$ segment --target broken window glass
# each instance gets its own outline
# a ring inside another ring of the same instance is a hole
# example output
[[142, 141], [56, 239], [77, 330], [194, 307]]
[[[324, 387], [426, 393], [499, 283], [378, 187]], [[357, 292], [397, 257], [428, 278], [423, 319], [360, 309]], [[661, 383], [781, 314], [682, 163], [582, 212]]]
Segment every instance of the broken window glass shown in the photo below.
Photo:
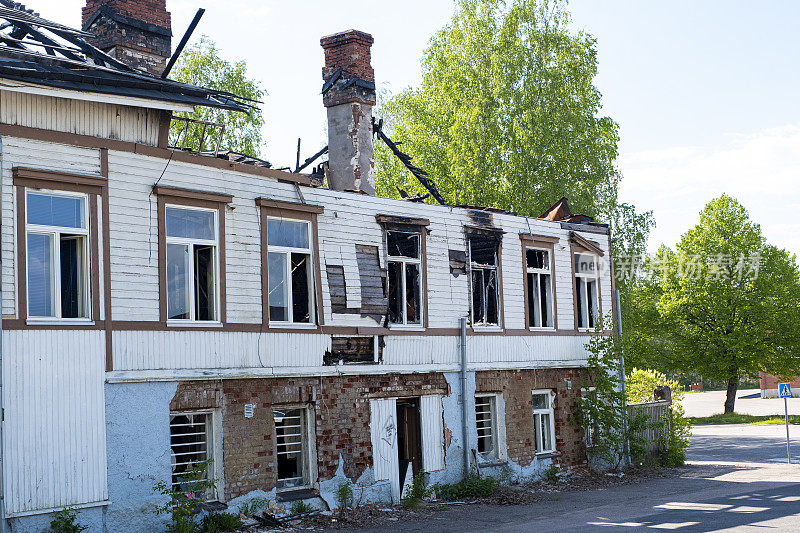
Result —
[[269, 318], [270, 322], [309, 323], [314, 322], [314, 285], [312, 273], [312, 254], [310, 246], [310, 223], [306, 221], [298, 221], [275, 218], [268, 218], [267, 226], [268, 268], [268, 288]]
[[554, 316], [553, 310], [552, 282], [550, 258], [550, 251], [541, 249], [530, 248], [526, 250], [526, 285], [528, 305], [528, 314], [529, 328], [550, 328], [554, 326], [553, 320]]
[[422, 278], [420, 254], [421, 234], [395, 231], [387, 231], [388, 269], [389, 322], [393, 324], [422, 324], [421, 300], [422, 296], [421, 292]]
[[497, 261], [499, 243], [496, 238], [482, 235], [470, 235], [469, 240], [471, 282], [472, 322], [473, 326], [499, 325], [499, 299]]
[[[196, 484], [207, 479], [211, 466], [208, 462], [213, 460], [213, 426], [211, 413], [181, 413], [171, 413], [170, 420], [170, 441], [172, 460], [172, 474], [171, 485], [174, 490], [178, 490], [196, 499], [209, 500], [215, 498], [215, 488], [209, 488], [204, 492], [200, 492], [195, 489]], [[197, 479], [198, 472], [205, 464], [205, 469]]]
[[28, 317], [71, 318], [89, 318], [88, 241], [89, 235], [86, 213], [86, 195], [63, 195], [27, 192], [26, 197], [28, 309]]
[[396, 257], [419, 258], [420, 252], [420, 237], [419, 233], [410, 233], [395, 231], [387, 231], [387, 238], [388, 256]]
[[217, 311], [218, 302], [217, 293], [217, 250], [216, 211], [206, 209], [178, 207], [167, 207], [165, 213], [167, 235], [166, 267], [167, 289], [167, 317], [171, 320], [184, 320], [211, 321], [218, 320]]
[[494, 396], [476, 396], [475, 401], [476, 425], [478, 441], [477, 451], [484, 459], [496, 459], [498, 452], [496, 441], [497, 430], [496, 427], [496, 405]]

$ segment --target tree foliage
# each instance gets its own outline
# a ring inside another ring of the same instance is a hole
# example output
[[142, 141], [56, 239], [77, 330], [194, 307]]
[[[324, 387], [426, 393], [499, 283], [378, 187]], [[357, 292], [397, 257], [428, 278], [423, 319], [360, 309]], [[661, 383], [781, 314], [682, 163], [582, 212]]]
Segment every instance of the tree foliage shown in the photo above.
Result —
[[[506, 209], [528, 216], [538, 216], [559, 198], [568, 197], [573, 210], [614, 224], [616, 253], [642, 253], [652, 221], [651, 213], [638, 213], [632, 206], [618, 201], [620, 174], [614, 163], [618, 153], [618, 125], [612, 118], [600, 116], [601, 95], [592, 82], [598, 68], [595, 38], [583, 32], [570, 32], [566, 0], [456, 0], [456, 11], [450, 23], [433, 36], [422, 60], [422, 85], [383, 99], [378, 114], [385, 118], [390, 136], [427, 172], [450, 203], [490, 206]], [[397, 186], [411, 193], [426, 192], [384, 146], [377, 146], [377, 190], [381, 196], [398, 196]]]
[[631, 293], [635, 313], [626, 337], [628, 355], [632, 364], [671, 371], [694, 371], [707, 378], [725, 380], [729, 386], [724, 412], [732, 412], [740, 378], [762, 370], [780, 376], [800, 375], [800, 336], [797, 325], [800, 315], [800, 276], [794, 255], [767, 243], [758, 224], [751, 221], [745, 208], [731, 197], [724, 195], [709, 202], [700, 214], [699, 223], [684, 234], [674, 251], [664, 245], [650, 261], [655, 275], [652, 279], [639, 281]]
[[[246, 61], [231, 62], [223, 58], [214, 41], [204, 35], [194, 44], [186, 48], [178, 60], [171, 73], [173, 79], [194, 85], [225, 91], [250, 100], [260, 101], [267, 94], [258, 81], [248, 77]], [[197, 106], [192, 113], [178, 113], [174, 115], [225, 125], [225, 130], [220, 145], [222, 149], [227, 149], [255, 157], [259, 157], [263, 147], [262, 130], [264, 119], [260, 109], [252, 109], [247, 113]], [[214, 150], [219, 139], [219, 131], [214, 128], [207, 128], [203, 145], [199, 142], [202, 135], [202, 127], [189, 128], [185, 146], [194, 150]], [[170, 143], [183, 141], [183, 122], [174, 121], [170, 133]]]

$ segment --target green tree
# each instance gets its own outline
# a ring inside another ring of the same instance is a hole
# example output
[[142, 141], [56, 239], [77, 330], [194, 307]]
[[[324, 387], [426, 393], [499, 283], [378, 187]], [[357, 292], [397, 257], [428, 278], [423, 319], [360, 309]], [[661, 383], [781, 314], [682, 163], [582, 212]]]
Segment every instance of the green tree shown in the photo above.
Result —
[[709, 202], [700, 214], [699, 223], [683, 235], [675, 251], [663, 245], [649, 265], [655, 272], [654, 279], [638, 282], [630, 297], [636, 304], [631, 334], [626, 335], [627, 353], [633, 363], [663, 370], [685, 372], [694, 371], [707, 378], [723, 380], [728, 384], [724, 412], [733, 412], [740, 378], [763, 371], [781, 376], [800, 375], [800, 334], [796, 325], [800, 319], [800, 276], [795, 256], [766, 242], [759, 225], [751, 221], [745, 208], [731, 197], [724, 195]]
[[[171, 78], [177, 81], [228, 92], [249, 100], [260, 101], [267, 94], [258, 81], [248, 77], [246, 61], [232, 62], [222, 58], [214, 41], [204, 35], [194, 44], [186, 48], [178, 60], [171, 73]], [[264, 119], [260, 109], [254, 108], [247, 113], [197, 106], [192, 113], [175, 113], [176, 116], [211, 122], [224, 125], [225, 129], [220, 147], [258, 158], [263, 147], [262, 130]], [[214, 150], [219, 139], [219, 129], [210, 127], [206, 131], [203, 146], [198, 142], [202, 136], [202, 127], [189, 128], [186, 138], [186, 147], [196, 150]], [[170, 142], [182, 142], [184, 122], [174, 121], [170, 133]]]
[[[616, 254], [643, 252], [652, 221], [651, 213], [637, 213], [633, 207], [618, 201], [618, 187], [621, 176], [614, 163], [618, 153], [618, 124], [609, 117], [599, 116], [602, 96], [592, 82], [597, 70], [595, 38], [583, 32], [571, 32], [565, 0], [456, 0], [456, 11], [450, 23], [433, 36], [422, 60], [422, 85], [382, 99], [377, 115], [384, 117], [388, 133], [432, 178], [445, 198], [452, 203], [498, 207], [529, 216], [538, 216], [559, 198], [568, 197], [573, 210], [613, 224]], [[380, 144], [376, 151], [376, 177], [378, 193], [383, 196], [398, 196], [397, 186], [411, 193], [426, 192], [385, 147]]]

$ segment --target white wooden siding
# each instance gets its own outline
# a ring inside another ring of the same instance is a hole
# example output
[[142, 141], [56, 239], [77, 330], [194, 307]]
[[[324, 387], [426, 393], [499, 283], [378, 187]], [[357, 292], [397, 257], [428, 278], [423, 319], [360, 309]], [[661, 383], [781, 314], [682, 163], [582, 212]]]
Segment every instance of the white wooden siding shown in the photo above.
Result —
[[422, 451], [422, 467], [427, 472], [445, 469], [442, 399], [441, 395], [425, 395], [420, 398], [420, 407]]
[[17, 514], [37, 510], [107, 501], [104, 380], [104, 336], [102, 331], [4, 331], [2, 335], [5, 419], [3, 452], [5, 476], [4, 490], [8, 514]]
[[4, 316], [17, 316], [16, 283], [17, 270], [16, 263], [16, 230], [17, 226], [16, 213], [16, 194], [12, 176], [12, 167], [22, 166], [50, 170], [99, 175], [100, 169], [99, 151], [90, 149], [45, 142], [27, 140], [3, 136], [2, 141], [2, 279], [3, 304], [2, 311]]
[[330, 349], [330, 337], [325, 335], [293, 333], [271, 333], [207, 331], [119, 331], [114, 333], [114, 369], [122, 371], [157, 369], [167, 369], [171, 370], [201, 368], [213, 369], [236, 368], [265, 368], [280, 367], [284, 368], [321, 367], [324, 352]]
[[0, 122], [15, 125], [107, 138], [155, 146], [158, 141], [160, 110], [70, 99], [2, 90], [0, 94]]

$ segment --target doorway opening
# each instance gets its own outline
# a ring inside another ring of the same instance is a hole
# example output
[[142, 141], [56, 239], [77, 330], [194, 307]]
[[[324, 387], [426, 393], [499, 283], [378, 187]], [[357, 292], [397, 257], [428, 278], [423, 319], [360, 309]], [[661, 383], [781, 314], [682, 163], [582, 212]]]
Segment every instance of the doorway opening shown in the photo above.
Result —
[[399, 481], [401, 489], [401, 496], [405, 489], [407, 483], [414, 475], [418, 474], [422, 467], [422, 452], [420, 410], [420, 402], [418, 397], [412, 398], [398, 398], [396, 402], [397, 419]]

